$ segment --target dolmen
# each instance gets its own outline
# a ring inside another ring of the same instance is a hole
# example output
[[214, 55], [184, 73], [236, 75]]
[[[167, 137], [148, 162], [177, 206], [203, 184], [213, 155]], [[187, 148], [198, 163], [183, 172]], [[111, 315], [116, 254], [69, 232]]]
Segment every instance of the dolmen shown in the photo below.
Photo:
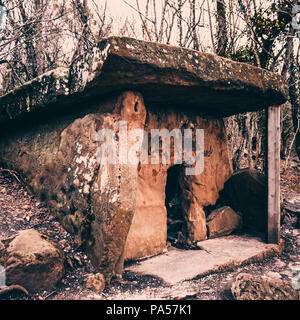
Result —
[[181, 205], [187, 228], [187, 235], [191, 243], [207, 239], [207, 228], [204, 208], [215, 204], [224, 185], [233, 173], [223, 118], [235, 114], [258, 110], [285, 103], [287, 99], [287, 90], [283, 79], [278, 75], [244, 63], [235, 62], [215, 55], [177, 47], [122, 37], [109, 37], [74, 61], [70, 68], [58, 67], [0, 97], [0, 164], [19, 172], [34, 194], [47, 203], [49, 208], [67, 230], [73, 234], [78, 245], [84, 249], [99, 272], [103, 273], [108, 282], [112, 276], [122, 273], [124, 260], [134, 260], [158, 254], [165, 250], [167, 243], [166, 183], [169, 169], [178, 165], [178, 179], [181, 192]]

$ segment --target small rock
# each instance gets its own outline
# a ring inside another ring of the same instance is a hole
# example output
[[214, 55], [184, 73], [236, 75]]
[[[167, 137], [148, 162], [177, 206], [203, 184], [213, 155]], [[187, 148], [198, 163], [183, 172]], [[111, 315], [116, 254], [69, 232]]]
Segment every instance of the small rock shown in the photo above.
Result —
[[2, 188], [0, 192], [2, 193], [6, 193], [6, 188]]
[[240, 273], [233, 282], [231, 287], [231, 291], [234, 298], [238, 300], [300, 300], [300, 294], [292, 286], [290, 281], [281, 280], [272, 278], [267, 279], [257, 276], [250, 274], [244, 273]]
[[299, 259], [297, 255], [289, 255], [289, 260], [297, 262]]
[[286, 263], [282, 261], [279, 259], [275, 259], [275, 264], [274, 265], [279, 268], [285, 267]]
[[234, 279], [231, 279], [227, 281], [224, 287], [224, 292], [230, 292], [231, 294], [231, 288], [234, 281]]
[[67, 245], [64, 249], [65, 252], [70, 252], [71, 250], [71, 246], [69, 245]]
[[80, 183], [79, 179], [76, 178], [73, 182], [73, 183], [77, 188], [80, 184]]
[[203, 289], [199, 292], [202, 293], [207, 293], [205, 294], [216, 292], [212, 289]]
[[30, 205], [26, 204], [27, 205], [23, 205], [22, 208], [22, 209], [27, 210], [28, 210], [32, 207]]
[[95, 292], [96, 293], [101, 294], [103, 291], [105, 287], [105, 281], [104, 276], [100, 273], [96, 273], [98, 274], [91, 274], [87, 275], [85, 282], [86, 288], [91, 290]]
[[285, 270], [279, 273], [282, 275], [285, 275], [289, 277], [290, 278], [294, 277], [293, 276], [293, 272], [288, 270]]
[[61, 240], [58, 242], [60, 246], [64, 247], [67, 243], [68, 241], [66, 239], [62, 239], [64, 240]]
[[80, 266], [84, 265], [83, 264], [79, 256], [75, 255], [74, 254], [74, 259], [77, 261]]
[[297, 237], [298, 236], [300, 235], [300, 229], [294, 229], [293, 232], [293, 236]]
[[300, 268], [300, 262], [298, 261], [295, 263], [289, 263], [288, 268], [292, 270], [292, 269], [299, 268]]
[[266, 273], [266, 276], [270, 278], [277, 279], [281, 279], [281, 275], [279, 273], [270, 271]]
[[284, 208], [289, 211], [295, 213], [300, 213], [300, 196], [297, 196], [292, 198], [286, 199], [284, 201]]
[[71, 260], [67, 255], [66, 260], [67, 262], [72, 269], [74, 269], [74, 268], [73, 264]]

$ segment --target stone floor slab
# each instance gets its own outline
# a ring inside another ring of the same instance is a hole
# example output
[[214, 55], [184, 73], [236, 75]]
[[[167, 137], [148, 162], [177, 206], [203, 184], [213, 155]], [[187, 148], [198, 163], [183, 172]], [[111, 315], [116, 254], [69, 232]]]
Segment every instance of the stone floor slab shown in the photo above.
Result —
[[229, 270], [244, 264], [263, 260], [265, 258], [281, 253], [283, 245], [266, 244], [259, 238], [246, 235], [231, 235], [229, 236], [207, 240], [198, 243], [200, 250], [182, 250], [171, 247], [168, 252], [139, 262], [125, 269], [127, 270], [145, 275], [150, 275], [158, 277], [168, 284], [175, 284], [186, 280], [190, 280], [199, 276], [204, 276], [215, 272]]

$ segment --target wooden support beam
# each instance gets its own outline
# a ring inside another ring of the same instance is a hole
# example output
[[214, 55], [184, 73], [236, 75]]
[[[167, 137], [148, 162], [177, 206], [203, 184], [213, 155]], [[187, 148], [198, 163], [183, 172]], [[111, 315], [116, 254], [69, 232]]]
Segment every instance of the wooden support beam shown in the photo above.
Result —
[[281, 137], [280, 128], [280, 106], [272, 106], [267, 109], [268, 120], [267, 123], [268, 144], [267, 153], [267, 170], [268, 196], [268, 235], [267, 239], [268, 243], [274, 243], [279, 244], [280, 240], [280, 141]]

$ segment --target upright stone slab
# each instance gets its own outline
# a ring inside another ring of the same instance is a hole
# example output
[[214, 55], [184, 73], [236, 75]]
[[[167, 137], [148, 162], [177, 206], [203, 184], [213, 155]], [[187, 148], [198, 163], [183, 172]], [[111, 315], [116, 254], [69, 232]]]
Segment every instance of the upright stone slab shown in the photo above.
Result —
[[267, 231], [267, 206], [266, 199], [267, 189], [264, 175], [253, 169], [243, 169], [235, 172], [229, 180], [225, 184], [224, 188], [221, 193], [222, 201], [241, 214], [243, 218], [243, 226], [245, 229], [263, 232]]
[[[203, 240], [207, 238], [206, 219], [203, 207], [210, 205], [214, 205], [219, 196], [219, 191], [223, 189], [224, 183], [232, 174], [232, 167], [228, 152], [227, 140], [224, 125], [222, 120], [210, 119], [212, 120], [204, 119], [198, 116], [173, 111], [156, 113], [150, 109], [147, 114], [146, 128], [149, 135], [152, 129], [168, 129], [169, 133], [174, 129], [180, 129], [184, 136], [184, 129], [204, 129], [204, 171], [196, 175], [186, 175], [185, 171], [187, 164], [183, 160], [180, 179], [180, 184], [182, 199], [183, 214], [187, 223], [188, 234], [192, 242]], [[162, 252], [166, 248], [167, 228], [167, 213], [165, 205], [165, 193], [168, 168], [174, 165], [174, 153], [170, 157], [170, 164], [151, 164], [150, 153], [149, 156], [149, 164], [140, 164], [138, 174], [138, 185], [136, 207], [131, 228], [128, 237], [125, 252], [125, 259], [134, 259], [152, 255]]]

